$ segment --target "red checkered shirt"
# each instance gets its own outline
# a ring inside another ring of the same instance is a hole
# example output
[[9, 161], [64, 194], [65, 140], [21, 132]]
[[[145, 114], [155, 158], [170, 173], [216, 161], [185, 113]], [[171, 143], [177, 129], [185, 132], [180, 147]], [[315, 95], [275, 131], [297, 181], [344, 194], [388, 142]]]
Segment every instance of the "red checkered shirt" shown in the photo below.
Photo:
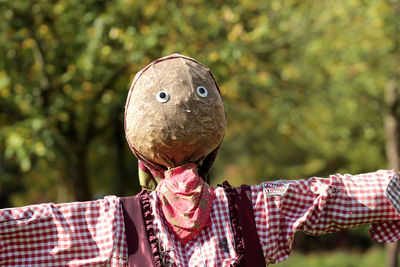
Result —
[[[400, 239], [400, 217], [396, 209], [400, 212], [400, 183], [395, 171], [379, 171], [377, 172], [353, 176], [349, 175], [333, 175], [329, 178], [315, 178], [294, 181], [282, 180], [262, 183], [261, 185], [251, 186], [252, 201], [257, 231], [265, 259], [266, 264], [277, 263], [285, 259], [290, 255], [293, 238], [296, 231], [303, 231], [308, 234], [315, 235], [333, 232], [343, 229], [356, 227], [367, 223], [371, 223], [370, 233], [372, 238], [381, 242], [392, 242]], [[150, 196], [154, 217], [153, 229], [160, 242], [162, 259], [173, 266], [228, 266], [236, 260], [237, 256], [234, 246], [233, 233], [230, 222], [227, 199], [222, 188], [217, 188], [211, 216], [211, 226], [202, 230], [195, 238], [184, 246], [168, 228], [162, 219], [160, 204], [155, 191]]]
[[0, 266], [111, 266], [127, 266], [127, 251], [123, 217], [118, 197], [107, 197], [101, 200], [86, 202], [80, 202], [61, 204], [43, 204], [24, 207], [0, 210]]
[[[295, 231], [302, 231], [314, 235], [332, 232], [342, 229], [355, 227], [367, 223], [371, 224], [370, 234], [374, 240], [389, 242], [400, 239], [400, 184], [397, 174], [393, 171], [377, 171], [379, 172], [357, 175], [333, 175], [329, 178], [312, 178], [307, 180], [289, 181], [283, 180], [264, 183], [251, 187], [253, 206], [256, 226], [266, 263], [276, 263], [283, 260], [289, 256]], [[105, 199], [91, 202], [59, 204], [43, 204], [19, 208], [0, 210], [0, 266], [127, 266], [127, 251], [123, 219], [120, 203], [118, 197], [106, 197]], [[153, 228], [159, 240], [161, 256], [164, 262], [173, 266], [228, 266], [238, 258], [234, 246], [232, 227], [230, 223], [227, 199], [222, 188], [217, 188], [211, 216], [211, 225], [203, 230], [185, 246], [168, 229], [163, 220], [157, 192], [150, 193], [150, 201], [153, 212]]]

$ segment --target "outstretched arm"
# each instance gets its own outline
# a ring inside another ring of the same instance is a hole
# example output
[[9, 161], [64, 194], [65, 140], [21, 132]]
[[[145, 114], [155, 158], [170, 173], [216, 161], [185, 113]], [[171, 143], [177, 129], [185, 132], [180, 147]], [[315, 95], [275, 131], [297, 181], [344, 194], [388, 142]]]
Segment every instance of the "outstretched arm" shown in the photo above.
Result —
[[119, 198], [110, 196], [100, 200], [95, 201], [58, 204], [43, 204], [0, 210], [0, 266], [88, 266], [109, 264], [113, 266], [125, 266], [127, 253], [123, 218]]
[[328, 178], [319, 178], [315, 177], [305, 180], [289, 181], [283, 180], [268, 182], [252, 187], [252, 200], [257, 230], [264, 254], [266, 263], [277, 263], [287, 258], [291, 251], [292, 242], [296, 231], [302, 231], [311, 235], [316, 235], [338, 231], [343, 229], [356, 227], [367, 223], [371, 224], [370, 233], [371, 237], [380, 242], [393, 242], [400, 238], [400, 185], [398, 173], [392, 171], [378, 171], [378, 172], [356, 175], [333, 175]]

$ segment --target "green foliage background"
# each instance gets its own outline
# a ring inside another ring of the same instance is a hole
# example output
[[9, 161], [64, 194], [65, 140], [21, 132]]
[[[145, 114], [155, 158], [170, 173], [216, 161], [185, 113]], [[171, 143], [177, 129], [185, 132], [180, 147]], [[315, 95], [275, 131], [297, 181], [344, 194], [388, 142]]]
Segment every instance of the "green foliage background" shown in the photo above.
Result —
[[136, 160], [126, 144], [123, 131], [123, 113], [126, 94], [134, 74], [154, 59], [176, 52], [193, 57], [210, 67], [217, 79], [227, 108], [228, 124], [225, 140], [212, 172], [212, 184], [228, 179], [234, 185], [259, 183], [265, 180], [284, 178], [293, 179], [327, 175], [338, 172], [360, 173], [387, 168], [384, 145], [383, 117], [386, 112], [384, 94], [385, 88], [400, 72], [400, 14], [399, 1], [384, 0], [312, 1], [279, 0], [261, 1], [252, 0], [218, 1], [117, 0], [113, 1], [90, 0], [24, 1], [0, 0], [0, 118], [0, 205], [5, 207], [52, 201], [56, 202], [93, 199], [108, 194], [127, 195], [139, 192]]

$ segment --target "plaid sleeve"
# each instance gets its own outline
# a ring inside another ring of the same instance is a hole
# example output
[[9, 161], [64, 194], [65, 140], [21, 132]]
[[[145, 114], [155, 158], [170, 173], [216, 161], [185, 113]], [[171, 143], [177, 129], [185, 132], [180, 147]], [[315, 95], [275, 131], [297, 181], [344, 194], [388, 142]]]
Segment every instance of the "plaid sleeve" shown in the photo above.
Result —
[[378, 172], [356, 175], [333, 175], [328, 178], [320, 178], [314, 177], [307, 180], [288, 181], [284, 180], [268, 182], [252, 187], [252, 199], [257, 230], [267, 263], [276, 263], [285, 259], [290, 255], [293, 238], [296, 231], [303, 231], [308, 234], [315, 235], [334, 232], [343, 229], [356, 227], [367, 223], [371, 224], [370, 233], [371, 237], [378, 241], [392, 242], [400, 238], [400, 215], [395, 209], [399, 210], [400, 185], [397, 173], [393, 171], [378, 171]]
[[127, 266], [127, 252], [122, 212], [119, 202], [119, 198], [110, 196], [98, 201], [68, 203], [64, 204], [44, 204], [0, 210], [0, 266], [106, 266]]

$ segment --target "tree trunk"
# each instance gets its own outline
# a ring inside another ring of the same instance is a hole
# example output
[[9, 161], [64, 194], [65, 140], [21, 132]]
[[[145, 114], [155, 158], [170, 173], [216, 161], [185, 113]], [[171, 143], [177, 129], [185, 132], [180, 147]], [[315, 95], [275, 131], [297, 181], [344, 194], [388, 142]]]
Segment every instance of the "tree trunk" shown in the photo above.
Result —
[[59, 188], [58, 190], [61, 195], [60, 197], [64, 199], [67, 195], [69, 201], [84, 201], [91, 200], [92, 194], [89, 182], [89, 178], [87, 162], [87, 147], [77, 145], [75, 146], [71, 146], [72, 149], [65, 156], [66, 161], [64, 166], [65, 172], [64, 181], [59, 185], [65, 188]]
[[399, 248], [399, 244], [398, 242], [395, 242], [391, 243], [386, 243], [386, 265], [388, 267], [397, 267], [398, 265], [398, 258]]
[[76, 165], [75, 163], [76, 169], [75, 168], [76, 175], [74, 178], [73, 183], [73, 192], [74, 198], [78, 201], [84, 201], [91, 200], [92, 196], [90, 187], [89, 182], [87, 163], [88, 159], [87, 158], [87, 149], [86, 147], [84, 148], [78, 148], [76, 152]]
[[[386, 154], [388, 162], [388, 167], [391, 169], [399, 170], [400, 164], [399, 137], [399, 119], [397, 116], [397, 111], [399, 103], [398, 98], [398, 78], [394, 77], [388, 84], [386, 88], [386, 102], [388, 109], [384, 122], [385, 130], [385, 138]], [[387, 267], [398, 267], [398, 261], [399, 245], [398, 241], [393, 243], [386, 243], [386, 255]]]
[[[1, 176], [0, 178], [0, 209], [3, 208], [10, 207], [9, 194], [10, 190], [8, 190], [6, 182], [1, 180]], [[0, 175], [5, 174], [5, 168], [2, 155], [0, 153]]]
[[124, 153], [126, 143], [123, 137], [125, 133], [124, 132], [122, 127], [123, 123], [117, 118], [116, 117], [115, 122], [116, 122], [114, 126], [114, 135], [113, 137], [115, 141], [116, 145], [116, 162], [117, 174], [118, 176], [116, 180], [116, 192], [118, 196], [125, 196], [126, 194], [126, 187], [129, 178], [128, 175], [127, 167], [125, 162]]

